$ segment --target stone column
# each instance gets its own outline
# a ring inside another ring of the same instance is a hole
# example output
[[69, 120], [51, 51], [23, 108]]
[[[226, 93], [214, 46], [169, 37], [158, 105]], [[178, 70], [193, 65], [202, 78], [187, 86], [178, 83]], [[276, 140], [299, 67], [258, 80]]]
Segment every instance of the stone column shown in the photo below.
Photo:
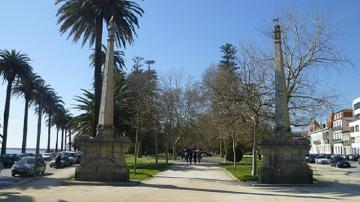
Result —
[[124, 155], [128, 148], [129, 139], [122, 135], [116, 134], [113, 123], [114, 109], [113, 69], [114, 67], [114, 45], [115, 35], [113, 18], [109, 21], [108, 34], [108, 43], [103, 77], [101, 101], [99, 116], [99, 124], [97, 130], [97, 134], [93, 139], [86, 136], [80, 138], [79, 141], [80, 150], [84, 152], [84, 155], [80, 163], [80, 166], [76, 168], [75, 177], [76, 180], [89, 181], [117, 181], [124, 182], [129, 181], [129, 171], [125, 161]]
[[285, 78], [285, 73], [283, 64], [283, 60], [281, 42], [281, 34], [280, 25], [276, 24], [274, 28], [274, 32], [275, 54], [274, 62], [275, 72], [275, 124], [276, 126], [275, 131], [275, 135], [284, 137], [285, 136], [289, 136], [291, 132], [290, 129], [290, 124], [288, 108], [288, 101], [287, 103], [288, 96]]
[[285, 79], [285, 75], [283, 63], [281, 43], [281, 34], [280, 25], [276, 24], [274, 28], [275, 58], [274, 66], [275, 72], [275, 126], [274, 135], [271, 135], [264, 139], [259, 143], [260, 150], [264, 157], [264, 162], [259, 171], [259, 182], [267, 184], [301, 184], [312, 183], [312, 171], [308, 166], [305, 160], [305, 155], [309, 152], [310, 146], [310, 142], [304, 138], [299, 138], [297, 139], [293, 138], [291, 133], [288, 106], [287, 100], [288, 98]]

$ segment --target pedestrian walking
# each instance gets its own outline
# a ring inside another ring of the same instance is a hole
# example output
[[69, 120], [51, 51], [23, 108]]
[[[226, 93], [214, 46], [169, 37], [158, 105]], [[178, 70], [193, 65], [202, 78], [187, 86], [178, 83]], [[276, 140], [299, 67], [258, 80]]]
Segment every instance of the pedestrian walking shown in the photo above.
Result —
[[194, 164], [196, 164], [197, 160], [197, 150], [195, 150], [195, 152], [193, 154]]
[[200, 151], [198, 152], [197, 153], [197, 158], [199, 165], [202, 158], [202, 152]]
[[0, 174], [2, 170], [3, 168], [4, 170], [4, 167], [1, 161], [0, 162]]

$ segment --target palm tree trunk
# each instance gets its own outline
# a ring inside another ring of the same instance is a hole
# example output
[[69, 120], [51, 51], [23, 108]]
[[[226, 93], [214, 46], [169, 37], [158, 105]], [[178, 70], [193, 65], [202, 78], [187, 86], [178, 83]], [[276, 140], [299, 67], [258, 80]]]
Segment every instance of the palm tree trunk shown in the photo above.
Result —
[[64, 149], [66, 152], [67, 145], [67, 141], [66, 137], [67, 131], [65, 128], [64, 142]]
[[71, 151], [71, 132], [70, 128], [68, 132], [69, 140], [69, 151]]
[[28, 111], [29, 99], [25, 99], [25, 107], [24, 114], [23, 129], [23, 133], [22, 146], [21, 153], [26, 153], [26, 149], [27, 137], [27, 133], [28, 117]]
[[63, 143], [64, 137], [64, 130], [65, 129], [61, 128], [61, 151], [63, 151], [63, 145], [64, 141]]
[[2, 142], [1, 155], [6, 153], [7, 136], [8, 128], [9, 113], [10, 109], [11, 92], [11, 88], [12, 86], [13, 80], [8, 80], [7, 86], [6, 97], [4, 113], [3, 130]]
[[58, 139], [59, 133], [59, 129], [57, 126], [56, 140], [55, 152], [57, 153], [58, 151]]
[[47, 148], [47, 152], [50, 152], [50, 143], [51, 129], [51, 114], [52, 116], [51, 112], [49, 112], [49, 116], [48, 119], [49, 117], [48, 124], [48, 135]]
[[41, 125], [42, 111], [42, 107], [40, 103], [38, 111], [38, 117], [37, 130], [37, 134], [36, 149], [35, 155], [36, 161], [36, 163], [39, 155], [40, 136], [41, 134]]
[[93, 121], [92, 128], [92, 134], [91, 134], [93, 137], [96, 136], [96, 129], [98, 124], [99, 110], [100, 109], [101, 91], [102, 82], [101, 75], [101, 58], [102, 36], [103, 20], [101, 16], [98, 16], [96, 20], [96, 29], [95, 50], [95, 60], [94, 75], [94, 79], [95, 99], [95, 105]]

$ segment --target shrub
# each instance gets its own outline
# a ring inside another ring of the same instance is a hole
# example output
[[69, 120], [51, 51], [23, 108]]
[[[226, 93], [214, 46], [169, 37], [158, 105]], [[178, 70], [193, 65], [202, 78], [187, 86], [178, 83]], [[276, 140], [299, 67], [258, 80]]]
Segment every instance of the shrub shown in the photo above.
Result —
[[[241, 161], [243, 157], [243, 153], [242, 149], [240, 145], [238, 145], [235, 147], [236, 157], [236, 162], [237, 162]], [[232, 144], [229, 144], [227, 148], [226, 159], [227, 160], [233, 162], [233, 157], [234, 157], [233, 153], [233, 149]]]

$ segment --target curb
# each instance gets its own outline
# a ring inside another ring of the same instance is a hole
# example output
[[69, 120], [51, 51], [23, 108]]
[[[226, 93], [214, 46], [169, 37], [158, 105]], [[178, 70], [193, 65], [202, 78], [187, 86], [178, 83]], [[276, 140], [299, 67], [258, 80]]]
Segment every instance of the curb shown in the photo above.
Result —
[[124, 186], [128, 187], [131, 186], [135, 186], [139, 185], [141, 181], [136, 180], [132, 180], [128, 182], [106, 182], [88, 181], [83, 181], [69, 180], [65, 180], [62, 186], [73, 185], [78, 185], [95, 186]]
[[255, 187], [325, 187], [330, 186], [330, 185], [326, 183], [316, 182], [317, 183], [309, 184], [264, 184], [254, 183], [250, 183], [250, 186]]

